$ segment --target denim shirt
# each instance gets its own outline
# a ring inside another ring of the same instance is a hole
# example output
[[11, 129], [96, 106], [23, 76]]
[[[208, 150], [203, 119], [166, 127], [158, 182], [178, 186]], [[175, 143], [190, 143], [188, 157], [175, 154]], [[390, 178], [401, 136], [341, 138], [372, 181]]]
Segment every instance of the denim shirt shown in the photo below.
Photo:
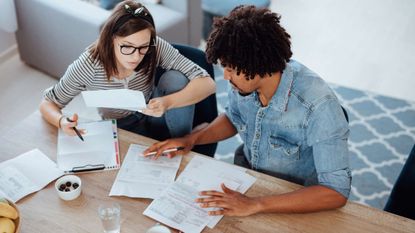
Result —
[[319, 76], [303, 65], [291, 59], [283, 72], [280, 83], [276, 92], [267, 106], [262, 107], [257, 93], [255, 92], [247, 96], [242, 96], [234, 89], [229, 90], [229, 104], [226, 114], [238, 131], [244, 143], [244, 154], [252, 169], [284, 179], [307, 186], [319, 184], [335, 190], [347, 198], [349, 195], [351, 183], [351, 173], [349, 168], [347, 139], [349, 134], [348, 124], [337, 98], [331, 89]]

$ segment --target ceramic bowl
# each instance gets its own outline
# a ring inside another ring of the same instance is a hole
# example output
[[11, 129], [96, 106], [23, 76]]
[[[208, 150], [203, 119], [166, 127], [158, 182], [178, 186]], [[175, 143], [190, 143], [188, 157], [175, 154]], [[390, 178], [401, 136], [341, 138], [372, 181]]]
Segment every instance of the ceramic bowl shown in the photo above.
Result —
[[82, 184], [81, 180], [78, 176], [72, 175], [65, 175], [58, 179], [55, 183], [55, 188], [60, 198], [66, 201], [68, 201], [73, 200], [80, 196], [81, 192]]

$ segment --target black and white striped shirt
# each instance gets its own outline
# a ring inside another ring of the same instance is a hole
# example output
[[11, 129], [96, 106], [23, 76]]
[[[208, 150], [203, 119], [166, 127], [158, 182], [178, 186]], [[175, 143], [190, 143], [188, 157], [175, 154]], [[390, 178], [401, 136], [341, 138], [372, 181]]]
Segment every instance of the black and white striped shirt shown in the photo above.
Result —
[[[83, 91], [88, 90], [103, 90], [127, 88], [133, 90], [138, 90], [143, 92], [147, 102], [149, 101], [154, 87], [153, 83], [147, 81], [150, 77], [142, 71], [134, 72], [131, 76], [121, 80], [113, 77], [108, 81], [104, 68], [99, 60], [92, 60], [88, 48], [83, 54], [69, 66], [65, 73], [58, 83], [44, 91], [44, 98], [49, 101], [53, 102], [62, 108], [68, 104], [72, 99]], [[173, 47], [167, 42], [157, 36], [156, 40], [157, 62], [157, 66], [167, 70], [177, 70], [181, 72], [190, 80], [196, 77], [202, 77], [209, 76], [207, 72], [199, 66], [179, 53], [178, 50]], [[131, 111], [116, 109], [99, 109], [101, 116], [105, 119], [118, 119], [126, 116], [132, 113]]]

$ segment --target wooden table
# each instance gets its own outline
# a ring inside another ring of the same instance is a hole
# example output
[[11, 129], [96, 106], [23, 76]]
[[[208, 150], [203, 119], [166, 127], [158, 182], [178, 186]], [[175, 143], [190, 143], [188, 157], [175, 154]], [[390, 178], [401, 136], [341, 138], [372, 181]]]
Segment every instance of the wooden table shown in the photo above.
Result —
[[[81, 196], [75, 200], [67, 202], [60, 199], [55, 191], [53, 182], [40, 191], [27, 196], [19, 201], [17, 205], [21, 213], [21, 233], [55, 233], [59, 232], [72, 233], [94, 233], [101, 232], [101, 224], [97, 214], [97, 210], [99, 203], [105, 200], [113, 200], [120, 203], [122, 209], [121, 218], [121, 233], [144, 232], [157, 222], [141, 214], [152, 200], [146, 199], [136, 199], [124, 197], [109, 197], [108, 195], [117, 174], [117, 170], [85, 174], [79, 174], [82, 180], [83, 186]], [[415, 232], [415, 221], [391, 214], [352, 202], [348, 202], [346, 206], [341, 209], [308, 214], [259, 214], [247, 217], [224, 217], [214, 229], [205, 228], [204, 232], [289, 232]], [[0, 139], [0, 162], [7, 160], [35, 148], [38, 148], [56, 162], [56, 150], [57, 130], [42, 119], [39, 113], [35, 112], [11, 130], [3, 133]], [[258, 179], [247, 193], [248, 196], [255, 196], [284, 193], [300, 188], [301, 186], [253, 171], [248, 172]], [[120, 151], [122, 157], [124, 157], [131, 143], [152, 143], [153, 140], [119, 129]], [[195, 153], [184, 156], [180, 169], [181, 172]]]

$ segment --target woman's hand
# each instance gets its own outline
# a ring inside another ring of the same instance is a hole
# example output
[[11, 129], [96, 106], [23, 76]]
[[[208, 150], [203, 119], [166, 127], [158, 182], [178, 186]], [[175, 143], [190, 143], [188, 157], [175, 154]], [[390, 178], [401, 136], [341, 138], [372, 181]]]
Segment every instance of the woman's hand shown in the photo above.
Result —
[[[71, 118], [68, 119], [71, 121], [68, 121], [67, 117], [63, 116], [64, 117], [61, 117], [59, 124], [60, 128], [62, 129], [64, 133], [70, 136], [77, 136], [73, 128], [74, 127], [76, 127], [78, 122], [78, 116], [75, 112]], [[85, 129], [78, 129], [78, 130], [83, 136], [86, 132]]]
[[208, 211], [209, 215], [213, 216], [216, 215], [239, 216], [246, 216], [254, 214], [259, 211], [259, 205], [257, 200], [253, 198], [250, 198], [236, 191], [232, 190], [228, 188], [222, 183], [221, 185], [223, 192], [213, 190], [209, 191], [203, 191], [198, 194], [201, 196], [206, 196], [201, 198], [196, 199], [195, 202], [200, 203], [200, 207], [205, 208], [220, 208], [220, 210]]
[[160, 117], [169, 109], [169, 105], [168, 102], [165, 97], [158, 97], [150, 100], [148, 104], [146, 109], [144, 109], [142, 113], [151, 116], [156, 117]]

